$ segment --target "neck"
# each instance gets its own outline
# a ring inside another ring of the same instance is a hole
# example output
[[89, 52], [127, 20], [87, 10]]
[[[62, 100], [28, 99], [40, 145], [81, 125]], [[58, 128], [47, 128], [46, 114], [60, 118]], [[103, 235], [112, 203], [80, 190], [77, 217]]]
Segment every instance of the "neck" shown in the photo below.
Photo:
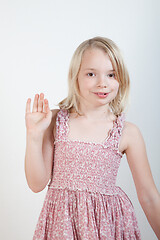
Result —
[[100, 121], [101, 120], [105, 120], [111, 118], [113, 115], [113, 113], [112, 113], [110, 108], [109, 105], [102, 106], [98, 107], [91, 107], [83, 105], [83, 107], [81, 104], [79, 109], [85, 119], [86, 118], [88, 120], [96, 120]]

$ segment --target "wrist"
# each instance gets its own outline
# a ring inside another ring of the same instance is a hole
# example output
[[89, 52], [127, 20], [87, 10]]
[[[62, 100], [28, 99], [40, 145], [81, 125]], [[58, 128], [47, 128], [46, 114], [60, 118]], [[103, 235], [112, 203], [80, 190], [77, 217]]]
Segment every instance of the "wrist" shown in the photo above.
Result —
[[41, 141], [43, 139], [44, 133], [43, 131], [31, 130], [27, 130], [26, 135], [27, 139], [30, 140], [37, 141]]

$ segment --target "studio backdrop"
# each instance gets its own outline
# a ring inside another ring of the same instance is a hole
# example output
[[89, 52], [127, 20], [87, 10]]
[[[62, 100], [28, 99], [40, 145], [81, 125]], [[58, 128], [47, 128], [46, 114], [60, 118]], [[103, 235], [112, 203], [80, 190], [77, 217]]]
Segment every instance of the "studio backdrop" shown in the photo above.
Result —
[[[126, 120], [134, 123], [140, 128], [146, 144], [148, 157], [154, 179], [158, 189], [160, 192], [160, 153], [159, 149], [160, 125], [160, 110], [159, 106], [160, 98], [160, 82], [159, 78], [160, 74], [159, 58], [160, 54], [160, 0], [136, 0], [132, 1], [124, 0], [67, 0], [27, 0], [0, 0], [0, 101], [1, 105], [0, 118], [0, 160], [1, 164], [0, 171], [0, 239], [7, 240], [31, 240], [39, 215], [47, 189], [37, 194], [32, 192], [27, 185], [25, 177], [24, 164], [26, 138], [25, 119], [25, 108], [26, 102], [29, 97], [33, 100], [35, 94], [43, 92], [48, 100], [51, 109], [58, 108], [56, 104], [66, 96], [68, 91], [67, 82], [68, 69], [73, 52], [82, 41], [95, 36], [102, 36], [112, 39], [120, 48], [130, 74], [131, 82], [130, 102], [126, 115]], [[122, 160], [118, 175], [117, 183], [129, 196], [134, 206], [142, 235], [142, 239], [149, 240], [157, 239], [148, 222], [138, 201], [134, 184], [125, 155]]]

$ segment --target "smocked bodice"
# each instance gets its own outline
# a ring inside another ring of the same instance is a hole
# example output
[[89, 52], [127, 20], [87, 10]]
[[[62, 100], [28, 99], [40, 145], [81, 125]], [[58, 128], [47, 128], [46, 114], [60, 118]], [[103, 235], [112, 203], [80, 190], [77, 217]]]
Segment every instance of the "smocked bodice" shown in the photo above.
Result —
[[54, 188], [67, 188], [73, 190], [89, 191], [94, 192], [99, 192], [103, 194], [116, 194], [119, 189], [115, 187], [118, 170], [122, 156], [123, 156], [121, 152], [119, 152], [119, 142], [124, 122], [124, 114], [119, 115], [114, 122], [113, 127], [109, 133], [108, 137], [106, 139], [103, 143], [86, 142], [75, 140], [69, 140], [68, 137], [69, 128], [68, 124], [69, 118], [69, 112], [66, 110], [60, 110], [57, 115], [56, 122], [56, 135], [54, 144], [55, 149], [54, 154], [54, 160], [53, 177], [49, 187]]

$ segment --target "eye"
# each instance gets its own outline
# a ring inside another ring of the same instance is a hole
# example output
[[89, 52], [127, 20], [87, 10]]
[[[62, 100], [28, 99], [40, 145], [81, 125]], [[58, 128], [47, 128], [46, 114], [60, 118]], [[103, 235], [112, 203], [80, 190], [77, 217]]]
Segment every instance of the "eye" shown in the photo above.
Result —
[[92, 73], [87, 73], [87, 76], [91, 77], [95, 76], [95, 74], [91, 72]]
[[112, 78], [116, 78], [116, 75], [113, 73], [107, 75], [109, 76], [107, 77]]

